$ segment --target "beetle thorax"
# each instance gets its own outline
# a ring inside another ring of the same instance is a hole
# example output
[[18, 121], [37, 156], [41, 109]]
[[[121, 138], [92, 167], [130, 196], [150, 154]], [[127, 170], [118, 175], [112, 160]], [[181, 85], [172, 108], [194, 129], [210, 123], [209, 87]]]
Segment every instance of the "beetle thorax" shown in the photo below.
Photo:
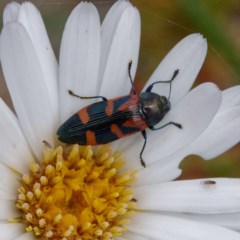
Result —
[[142, 106], [142, 110], [146, 120], [148, 127], [152, 127], [162, 120], [166, 113], [170, 110], [171, 106], [170, 102], [169, 101], [165, 96], [161, 96], [155, 93], [151, 92], [144, 92], [140, 94], [140, 97]]

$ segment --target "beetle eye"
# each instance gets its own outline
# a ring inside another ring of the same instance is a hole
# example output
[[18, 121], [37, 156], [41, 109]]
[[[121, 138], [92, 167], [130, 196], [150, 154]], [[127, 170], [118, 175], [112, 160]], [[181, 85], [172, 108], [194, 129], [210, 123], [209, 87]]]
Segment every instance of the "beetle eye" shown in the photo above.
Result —
[[143, 111], [147, 113], [152, 109], [150, 107], [144, 106], [143, 110], [145, 110]]

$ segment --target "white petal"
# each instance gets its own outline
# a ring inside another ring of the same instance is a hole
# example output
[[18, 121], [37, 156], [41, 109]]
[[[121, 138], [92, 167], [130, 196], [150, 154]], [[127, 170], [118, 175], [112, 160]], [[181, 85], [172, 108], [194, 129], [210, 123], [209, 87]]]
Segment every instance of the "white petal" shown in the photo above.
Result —
[[43, 75], [43, 79], [47, 88], [48, 94], [50, 99], [49, 104], [51, 108], [52, 114], [57, 124], [58, 120], [58, 64], [48, 37], [44, 23], [40, 13], [36, 7], [30, 2], [26, 2], [21, 5], [18, 21], [23, 25], [31, 39], [39, 61], [41, 70]]
[[116, 141], [115, 140], [112, 144], [113, 149], [118, 150], [122, 150], [120, 151], [124, 152], [124, 150], [128, 148], [131, 144], [137, 140], [137, 134], [124, 138], [121, 138]]
[[22, 234], [23, 232], [24, 234], [24, 226], [23, 224], [15, 223], [0, 223], [0, 239], [7, 240], [12, 240], [16, 238]]
[[236, 86], [225, 90], [222, 93], [222, 102], [220, 107], [217, 113], [210, 124], [198, 138], [184, 148], [172, 155], [167, 158], [165, 162], [178, 158], [177, 165], [188, 155], [195, 154], [200, 156], [206, 159], [211, 159], [218, 156], [239, 142], [240, 138], [239, 128], [240, 121], [239, 117], [240, 109], [240, 86]]
[[12, 100], [19, 119], [23, 130], [31, 147], [38, 158], [42, 158], [42, 141], [45, 140], [53, 146], [54, 142], [56, 125], [56, 118], [50, 105], [51, 99], [49, 95], [44, 77], [38, 57], [30, 38], [23, 26], [19, 23], [8, 23], [3, 29], [1, 37], [1, 56], [3, 71]]
[[99, 63], [100, 53], [100, 22], [98, 13], [94, 5], [90, 3], [81, 2], [72, 12], [68, 20], [64, 31], [61, 45], [60, 56], [60, 95], [61, 117], [61, 122], [64, 121], [78, 110], [90, 102], [86, 100], [81, 100], [68, 94], [68, 90], [71, 90], [81, 96], [97, 96], [97, 83]]
[[214, 225], [185, 220], [185, 219], [176, 218], [167, 216], [147, 213], [136, 213], [133, 217], [132, 224], [128, 225], [128, 229], [132, 231], [147, 237], [153, 240], [208, 240], [212, 239], [223, 240], [240, 240], [240, 234], [234, 231]]
[[16, 199], [17, 190], [19, 186], [19, 182], [16, 176], [16, 174], [7, 167], [0, 163], [0, 200], [11, 200], [15, 201]]
[[143, 236], [141, 236], [135, 233], [133, 233], [129, 231], [127, 231], [127, 232], [123, 234], [123, 237], [128, 240], [148, 240], [150, 239]]
[[34, 237], [33, 233], [25, 233], [20, 236], [14, 239], [15, 240], [31, 240], [35, 239], [35, 235]]
[[[132, 150], [132, 153], [135, 154], [134, 157], [128, 155], [128, 151], [125, 149], [133, 147], [133, 144], [141, 138], [140, 134], [136, 134], [125, 138], [120, 139], [112, 143], [112, 151], [121, 151], [125, 160], [124, 170], [134, 169], [138, 168], [137, 182], [134, 184], [138, 186], [151, 184], [161, 182], [165, 182], [170, 181], [175, 179], [181, 175], [182, 170], [178, 168], [180, 163], [183, 159], [182, 155], [174, 154], [176, 155], [166, 158], [168, 159], [163, 159], [153, 164], [148, 166], [145, 168], [139, 167], [140, 163], [140, 158], [139, 158], [142, 145], [139, 145], [139, 149]], [[138, 135], [140, 135], [139, 139]]]
[[231, 108], [235, 106], [240, 106], [240, 87], [239, 85], [227, 89], [222, 92], [223, 98], [222, 104], [220, 109], [218, 110], [221, 111], [225, 109]]
[[22, 173], [27, 173], [28, 169], [29, 163], [34, 160], [34, 158], [24, 136], [20, 127], [18, 119], [16, 117], [2, 100], [0, 98], [0, 133], [1, 131], [0, 138], [0, 160], [2, 163], [15, 171]]
[[223, 112], [219, 112], [213, 120], [207, 129], [189, 146], [188, 151], [191, 153], [196, 154], [206, 159], [211, 159], [218, 156], [226, 151], [236, 144], [240, 141], [240, 105], [239, 107], [235, 107], [228, 109]]
[[[16, 208], [16, 199], [12, 200], [8, 200], [0, 199], [0, 220], [6, 220], [11, 218], [15, 218], [19, 217], [20, 214], [19, 213]], [[16, 193], [17, 195], [17, 192]]]
[[138, 173], [136, 185], [139, 185], [137, 186], [152, 184], [160, 182], [165, 182], [173, 180], [180, 176], [182, 172], [182, 170], [178, 168], [179, 162], [184, 159], [182, 157], [178, 158], [176, 155], [176, 159], [168, 159], [168, 161], [159, 161], [145, 168], [140, 169]]
[[205, 131], [201, 134], [199, 138], [195, 141], [185, 150], [186, 154], [196, 154], [201, 156], [206, 159], [211, 159], [223, 153], [236, 144], [240, 141], [240, 86], [236, 86], [225, 90], [222, 92], [223, 98], [221, 106], [218, 112], [211, 123]]
[[[169, 126], [157, 131], [147, 131], [147, 142], [143, 157], [147, 165], [165, 159], [172, 154], [180, 150], [197, 138], [210, 123], [217, 111], [221, 103], [221, 93], [214, 84], [208, 83], [200, 85], [187, 94], [165, 117], [160, 123], [160, 127], [171, 121], [182, 124], [183, 129], [179, 129], [175, 126]], [[139, 140], [124, 151], [125, 156], [130, 159], [139, 159], [139, 154], [143, 145], [143, 138], [139, 133]], [[130, 161], [135, 165], [136, 161]]]
[[7, 5], [4, 11], [3, 20], [5, 25], [9, 22], [18, 22], [23, 25], [32, 41], [33, 45], [38, 56], [39, 61], [40, 65], [44, 78], [51, 101], [48, 103], [50, 104], [55, 117], [55, 121], [58, 122], [58, 87], [57, 83], [58, 73], [58, 65], [47, 34], [42, 18], [38, 10], [32, 3], [28, 2], [24, 3], [21, 5], [13, 2]]
[[[135, 169], [139, 168], [140, 170], [142, 167], [140, 163], [140, 152], [142, 147], [141, 140], [142, 142], [142, 137], [141, 133], [136, 133], [136, 134], [123, 138], [120, 139], [112, 143], [112, 147], [113, 151], [121, 151], [124, 159], [125, 160], [125, 164], [123, 167], [124, 170]], [[136, 147], [136, 143], [139, 142], [140, 140], [140, 145], [139, 143]]]
[[210, 224], [218, 225], [224, 227], [229, 228], [233, 230], [240, 231], [240, 213], [236, 213], [216, 214], [203, 214], [183, 213], [168, 213], [167, 215], [173, 216], [190, 220], [204, 222]]
[[132, 61], [131, 76], [134, 78], [137, 66], [140, 41], [140, 16], [138, 10], [132, 6], [128, 1], [119, 1], [109, 11], [103, 23], [102, 27], [101, 50], [101, 56], [99, 77], [100, 95], [110, 98], [129, 94], [131, 87], [130, 80], [128, 76], [128, 64], [131, 59]]
[[[178, 103], [181, 98], [189, 91], [199, 72], [205, 58], [207, 50], [207, 44], [205, 39], [199, 34], [193, 34], [188, 36], [178, 43], [169, 53], [163, 60], [159, 65], [147, 83], [143, 90], [152, 83], [156, 81], [161, 81], [170, 80], [175, 70], [179, 69], [179, 73], [172, 83], [171, 98], [170, 96], [172, 106]], [[169, 95], [169, 84], [156, 84], [152, 90], [160, 95], [167, 96]]]
[[20, 7], [21, 5], [15, 2], [10, 2], [12, 3], [7, 4], [4, 10], [3, 15], [3, 23], [5, 26], [8, 22], [12, 22], [17, 21], [19, 14]]
[[204, 213], [208, 214], [213, 213], [219, 213], [240, 212], [240, 179], [201, 179], [199, 180], [195, 180], [177, 181], [136, 187], [134, 196], [138, 202], [138, 208], [142, 209], [151, 210], [191, 213]]

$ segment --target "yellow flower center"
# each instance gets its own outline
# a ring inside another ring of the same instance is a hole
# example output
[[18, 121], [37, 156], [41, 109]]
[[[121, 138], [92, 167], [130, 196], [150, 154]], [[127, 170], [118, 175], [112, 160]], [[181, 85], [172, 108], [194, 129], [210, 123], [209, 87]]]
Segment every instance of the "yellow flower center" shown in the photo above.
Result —
[[121, 235], [125, 230], [125, 226], [129, 221], [128, 217], [132, 214], [135, 207], [136, 201], [133, 197], [133, 192], [129, 186], [134, 182], [136, 173], [135, 171], [127, 172], [119, 172], [124, 164], [120, 153], [116, 152], [112, 153], [107, 145], [95, 150], [89, 146], [85, 147], [76, 145], [67, 148], [59, 147], [55, 149], [46, 149], [44, 153], [44, 159], [42, 163], [31, 163], [29, 175], [23, 175], [21, 182], [22, 186], [18, 189], [18, 196], [16, 206], [22, 214], [21, 222], [26, 223], [26, 231], [32, 232], [41, 239], [76, 240], [109, 240]]

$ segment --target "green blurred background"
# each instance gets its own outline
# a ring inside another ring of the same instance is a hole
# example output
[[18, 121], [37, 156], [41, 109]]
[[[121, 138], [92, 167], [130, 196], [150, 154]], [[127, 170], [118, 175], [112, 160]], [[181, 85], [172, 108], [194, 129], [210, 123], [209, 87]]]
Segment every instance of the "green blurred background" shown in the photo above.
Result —
[[[141, 89], [148, 78], [168, 51], [180, 40], [187, 35], [196, 32], [200, 32], [208, 39], [209, 47], [207, 58], [201, 71], [197, 79], [196, 84], [208, 81], [215, 82], [222, 90], [240, 83], [240, 0], [231, 0], [227, 1], [223, 0], [174, 0], [170, 1], [164, 0], [136, 0], [131, 2], [140, 10], [142, 22], [142, 32], [140, 56], [138, 70], [136, 77], [137, 88]], [[182, 179], [206, 177], [240, 177], [240, 144], [219, 157], [211, 161], [205, 161], [198, 157], [194, 156], [189, 156], [182, 162], [181, 167], [183, 170]], [[40, 9], [56, 55], [58, 58], [61, 38], [65, 22], [72, 9], [81, 1], [51, 0], [47, 1], [33, 0], [32, 2]], [[93, 0], [92, 2], [98, 7], [102, 19], [109, 8], [115, 1], [111, 0]], [[11, 102], [1, 72], [0, 87], [0, 96], [11, 106]], [[5, 5], [11, 1], [0, 0], [0, 7], [2, 13]], [[15, 1], [20, 3], [25, 1]]]

